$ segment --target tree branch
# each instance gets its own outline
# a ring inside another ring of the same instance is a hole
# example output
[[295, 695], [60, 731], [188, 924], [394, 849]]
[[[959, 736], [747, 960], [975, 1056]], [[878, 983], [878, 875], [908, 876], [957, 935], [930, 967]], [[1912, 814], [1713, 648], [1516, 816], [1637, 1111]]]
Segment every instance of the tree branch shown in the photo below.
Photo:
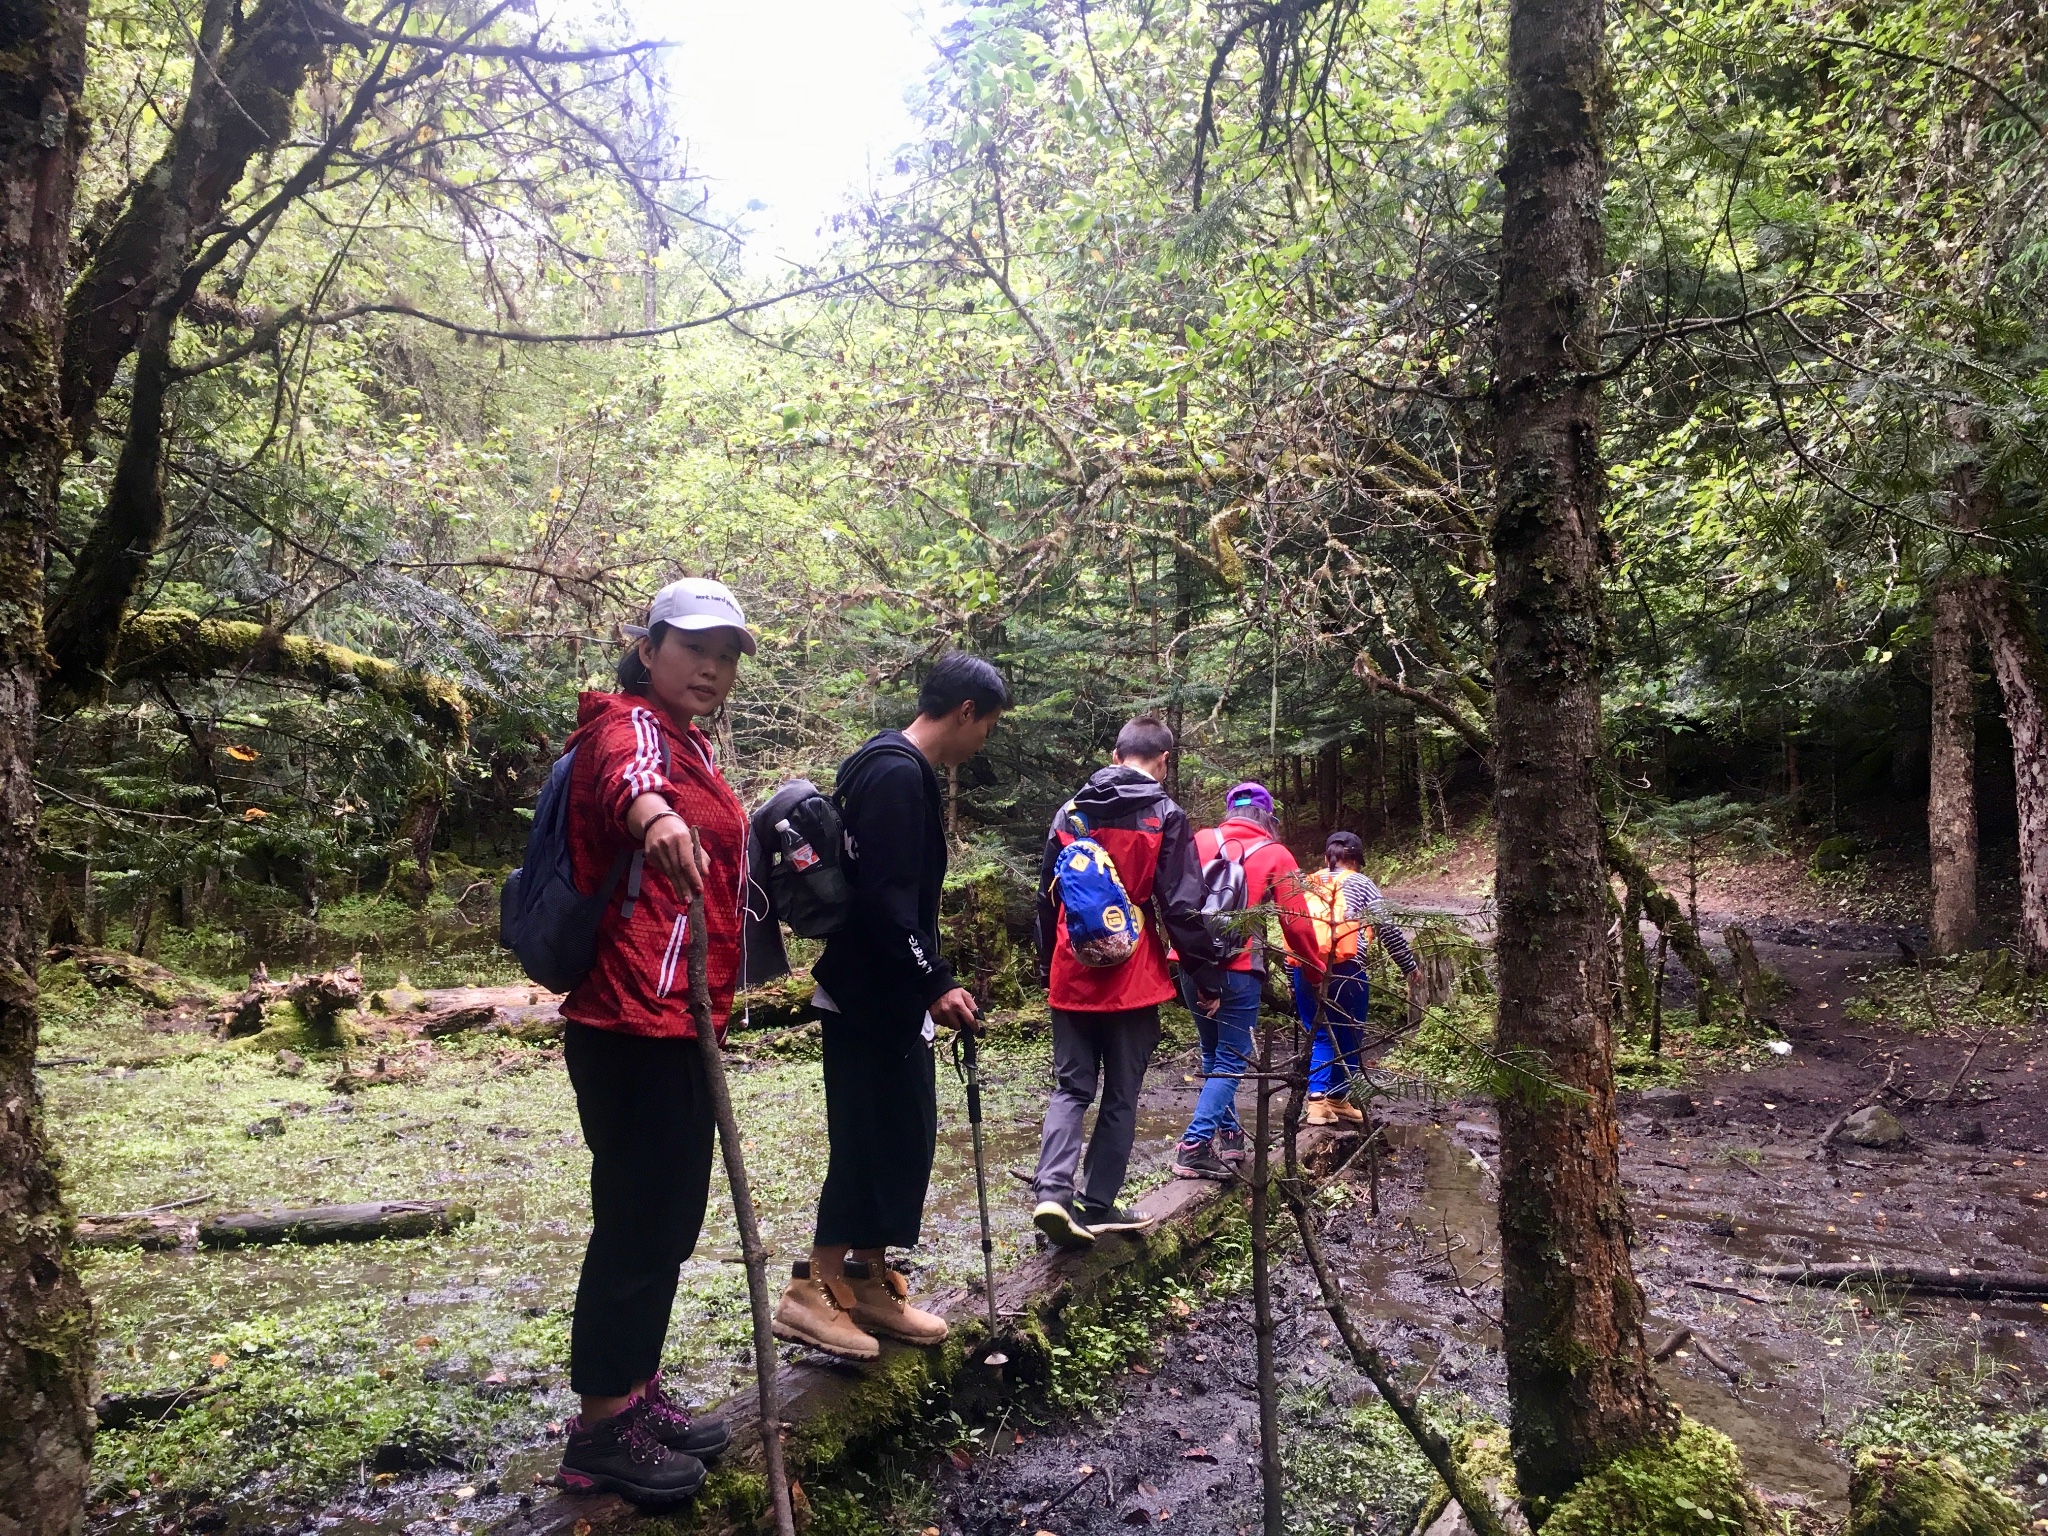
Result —
[[284, 634], [252, 622], [203, 618], [183, 609], [150, 609], [129, 616], [122, 626], [113, 666], [115, 682], [157, 681], [176, 676], [199, 679], [228, 674], [255, 675], [303, 682], [328, 690], [363, 692], [408, 710], [427, 733], [457, 747], [467, 740], [469, 707], [461, 691], [447, 680], [305, 636]]
[[1361, 651], [1353, 665], [1353, 674], [1373, 692], [1383, 692], [1405, 699], [1436, 716], [1449, 726], [1476, 751], [1490, 762], [1493, 754], [1493, 740], [1487, 728], [1474, 720], [1461, 708], [1439, 695], [1396, 680], [1382, 673], [1374, 666], [1369, 653]]

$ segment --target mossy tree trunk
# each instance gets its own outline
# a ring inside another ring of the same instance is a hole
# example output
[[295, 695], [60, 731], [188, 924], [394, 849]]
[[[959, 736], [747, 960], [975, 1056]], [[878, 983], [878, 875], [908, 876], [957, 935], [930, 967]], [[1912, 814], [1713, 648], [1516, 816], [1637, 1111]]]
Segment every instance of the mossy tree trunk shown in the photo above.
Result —
[[1932, 907], [1931, 940], [1935, 955], [1957, 955], [1973, 945], [1977, 928], [1977, 815], [1975, 797], [1975, 712], [1971, 666], [1972, 630], [1968, 581], [1952, 578], [1937, 584], [1932, 599], [1931, 716], [1928, 818]]
[[65, 264], [77, 164], [85, 129], [79, 108], [85, 68], [85, 0], [0, 0], [0, 256], [0, 606], [0, 1528], [24, 1536], [74, 1531], [81, 1520], [92, 1441], [90, 1308], [68, 1250], [70, 1224], [45, 1138], [34, 1071], [38, 1035], [34, 769], [43, 647], [43, 549], [55, 509], [66, 440], [57, 387]]
[[[1931, 896], [1931, 947], [1936, 955], [1957, 955], [1977, 941], [1978, 832], [1975, 787], [1972, 590], [1969, 576], [1953, 572], [1937, 582], [1932, 593], [1931, 698], [1928, 814]], [[1969, 532], [1984, 528], [1995, 511], [1993, 495], [1984, 478], [1980, 458], [1985, 429], [1980, 413], [1962, 407], [1950, 413], [1950, 432], [1968, 456], [1950, 473], [1949, 517], [1957, 529]]]
[[212, 224], [254, 157], [275, 148], [289, 134], [293, 104], [310, 69], [322, 59], [329, 43], [353, 31], [338, 15], [290, 0], [261, 0], [244, 16], [221, 4], [208, 8], [208, 19], [232, 32], [216, 67], [194, 67], [195, 89], [160, 158], [124, 190], [117, 210], [99, 235], [67, 299], [61, 383], [64, 409], [81, 446], [92, 426], [98, 403], [114, 382], [120, 365], [141, 341], [153, 306], [169, 295], [191, 253], [194, 233]]
[[191, 64], [194, 82], [165, 157], [150, 173], [161, 194], [147, 262], [134, 276], [151, 297], [141, 313], [125, 438], [99, 516], [81, 545], [70, 577], [51, 602], [46, 623], [50, 690], [56, 697], [93, 698], [104, 689], [118, 643], [120, 624], [165, 531], [166, 511], [161, 480], [165, 412], [172, 379], [172, 344], [181, 312], [191, 296], [186, 261], [208, 214], [200, 199], [202, 176], [220, 119], [236, 110], [209, 82], [218, 81], [233, 0], [205, 0]]
[[1494, 656], [1500, 1048], [1548, 1081], [1501, 1096], [1501, 1225], [1504, 1339], [1514, 1455], [1521, 1491], [1540, 1509], [1628, 1449], [1670, 1438], [1676, 1419], [1654, 1383], [1642, 1331], [1645, 1303], [1630, 1266], [1614, 1107], [1609, 897], [1595, 771], [1600, 755], [1601, 578], [1605, 562], [1597, 384], [1605, 170], [1600, 128], [1609, 90], [1601, 0], [1514, 0], [1510, 11], [1500, 302], [1491, 398], [1496, 424]]

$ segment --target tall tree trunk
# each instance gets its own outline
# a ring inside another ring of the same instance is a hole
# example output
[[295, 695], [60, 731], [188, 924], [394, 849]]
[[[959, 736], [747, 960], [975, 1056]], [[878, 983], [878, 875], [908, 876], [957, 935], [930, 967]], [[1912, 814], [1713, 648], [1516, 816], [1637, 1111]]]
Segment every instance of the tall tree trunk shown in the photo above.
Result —
[[1608, 892], [1595, 772], [1599, 757], [1603, 465], [1599, 461], [1598, 370], [1605, 169], [1600, 130], [1608, 92], [1601, 0], [1513, 0], [1510, 13], [1500, 301], [1492, 400], [1496, 423], [1495, 630], [1499, 1047], [1542, 1075], [1500, 1098], [1503, 1327], [1513, 1451], [1520, 1488], [1537, 1512], [1623, 1451], [1670, 1436], [1676, 1419], [1654, 1382], [1642, 1331], [1646, 1303], [1629, 1266], [1630, 1223], [1619, 1177], [1614, 1095]]
[[34, 1065], [38, 1036], [34, 764], [42, 653], [43, 547], [55, 509], [66, 438], [57, 385], [64, 273], [77, 163], [86, 127], [78, 110], [85, 69], [86, 0], [0, 0], [0, 285], [0, 1527], [23, 1536], [73, 1532], [82, 1519], [93, 1424], [89, 1403], [91, 1310], [68, 1251], [70, 1221], [46, 1145]]
[[2048, 968], [2048, 715], [2048, 659], [2024, 594], [2009, 577], [1987, 577], [1977, 581], [1978, 615], [2001, 690], [2013, 750], [2019, 830], [2021, 901], [2019, 948], [2028, 971], [2038, 973]]
[[[233, 24], [233, 38], [216, 66], [195, 63], [193, 92], [169, 143], [155, 164], [131, 183], [68, 296], [62, 379], [63, 401], [78, 446], [83, 448], [100, 398], [113, 383], [120, 364], [141, 339], [150, 309], [167, 295], [191, 254], [194, 234], [215, 220], [253, 157], [283, 142], [290, 129], [293, 104], [310, 68], [321, 59], [328, 45], [357, 35], [339, 13], [291, 0], [263, 0]], [[224, 24], [233, 8], [208, 6], [208, 18]], [[218, 52], [219, 31], [208, 44], [202, 20], [202, 49], [210, 56]]]
[[1972, 641], [1971, 596], [1967, 580], [1953, 577], [1941, 581], [1934, 590], [1931, 671], [1932, 694], [1928, 800], [1927, 805], [1932, 893], [1931, 945], [1936, 955], [1954, 955], [1971, 948], [1977, 934], [1977, 817], [1975, 797], [1975, 718], [1971, 655]]

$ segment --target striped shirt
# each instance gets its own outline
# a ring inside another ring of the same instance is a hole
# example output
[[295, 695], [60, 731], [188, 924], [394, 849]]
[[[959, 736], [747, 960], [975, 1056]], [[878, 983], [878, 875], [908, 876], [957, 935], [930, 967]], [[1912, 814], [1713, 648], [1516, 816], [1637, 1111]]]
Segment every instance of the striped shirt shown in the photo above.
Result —
[[1361, 872], [1353, 871], [1345, 875], [1342, 883], [1343, 903], [1342, 918], [1346, 921], [1363, 918], [1372, 922], [1375, 934], [1404, 975], [1413, 974], [1419, 966], [1405, 934], [1393, 921], [1381, 891], [1371, 879]]

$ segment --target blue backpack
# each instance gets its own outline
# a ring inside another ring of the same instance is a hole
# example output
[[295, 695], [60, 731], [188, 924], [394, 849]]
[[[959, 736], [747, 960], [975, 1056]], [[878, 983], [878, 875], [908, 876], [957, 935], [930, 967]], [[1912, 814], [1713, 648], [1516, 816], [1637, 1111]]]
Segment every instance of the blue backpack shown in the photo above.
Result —
[[[642, 886], [644, 855], [639, 849], [621, 849], [597, 891], [585, 896], [575, 886], [568, 835], [568, 812], [575, 751], [573, 747], [557, 761], [537, 801], [524, 862], [508, 876], [501, 891], [499, 944], [513, 952], [530, 979], [549, 991], [567, 993], [582, 981], [594, 966], [600, 923], [622, 878], [628, 883], [621, 921], [631, 918]], [[669, 771], [668, 746], [662, 739], [663, 773]]]
[[1069, 841], [1057, 856], [1052, 888], [1062, 909], [1063, 919], [1072, 951], [1080, 964], [1093, 968], [1112, 968], [1127, 961], [1140, 944], [1143, 927], [1141, 913], [1132, 901], [1107, 851], [1090, 835], [1081, 814], [1070, 805], [1062, 812]]

